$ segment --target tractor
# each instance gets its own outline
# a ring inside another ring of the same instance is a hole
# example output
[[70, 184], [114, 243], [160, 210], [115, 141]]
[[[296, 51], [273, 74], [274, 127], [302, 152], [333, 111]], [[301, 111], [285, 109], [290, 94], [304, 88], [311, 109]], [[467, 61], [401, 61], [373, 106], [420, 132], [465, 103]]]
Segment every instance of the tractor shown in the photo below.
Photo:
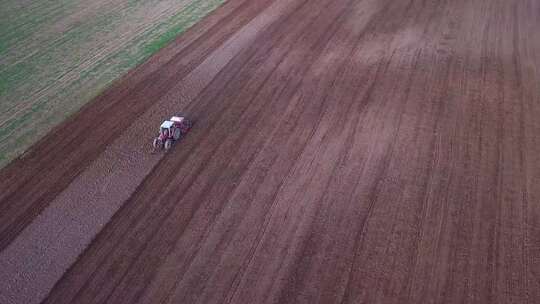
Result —
[[153, 145], [154, 149], [162, 149], [169, 150], [172, 146], [173, 142], [178, 141], [181, 137], [187, 133], [192, 126], [192, 122], [182, 116], [173, 116], [170, 120], [166, 120], [161, 124], [158, 136], [153, 140]]

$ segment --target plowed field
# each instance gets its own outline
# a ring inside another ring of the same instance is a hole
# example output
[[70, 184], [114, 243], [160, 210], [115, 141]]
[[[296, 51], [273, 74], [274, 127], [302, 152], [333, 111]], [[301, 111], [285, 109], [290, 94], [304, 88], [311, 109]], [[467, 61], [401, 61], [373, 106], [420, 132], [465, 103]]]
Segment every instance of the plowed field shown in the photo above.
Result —
[[[107, 90], [0, 172], [0, 292], [2, 303], [231, 303], [540, 303], [540, 30], [540, 1], [495, 0], [404, 0], [230, 0], [206, 18]], [[196, 122], [192, 131], [167, 153], [151, 153], [151, 142], [162, 120], [182, 111]]]

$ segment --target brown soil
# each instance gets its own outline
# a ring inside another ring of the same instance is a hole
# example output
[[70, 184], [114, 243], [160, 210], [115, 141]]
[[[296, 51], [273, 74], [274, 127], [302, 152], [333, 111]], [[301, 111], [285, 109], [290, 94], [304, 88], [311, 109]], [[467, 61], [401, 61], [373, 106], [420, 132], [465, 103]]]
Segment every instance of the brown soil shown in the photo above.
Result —
[[[540, 302], [540, 38], [540, 4], [534, 1], [306, 0], [245, 1], [232, 0], [82, 109], [0, 173], [0, 248], [7, 251], [44, 209], [61, 201], [100, 201], [118, 204], [118, 210], [49, 294], [45, 303], [515, 303]], [[191, 133], [167, 154], [149, 155], [151, 138], [160, 122], [174, 111], [184, 112], [197, 122]], [[105, 180], [111, 173], [118, 180]]]

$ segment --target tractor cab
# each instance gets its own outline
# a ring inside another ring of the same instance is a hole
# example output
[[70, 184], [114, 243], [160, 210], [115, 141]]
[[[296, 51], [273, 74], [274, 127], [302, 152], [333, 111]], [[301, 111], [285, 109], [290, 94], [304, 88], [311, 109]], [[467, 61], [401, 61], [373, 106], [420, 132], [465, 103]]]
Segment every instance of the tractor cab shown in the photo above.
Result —
[[160, 129], [160, 133], [166, 136], [164, 137], [167, 138], [171, 133], [171, 128], [173, 127], [174, 123], [171, 121], [164, 121], [161, 126]]

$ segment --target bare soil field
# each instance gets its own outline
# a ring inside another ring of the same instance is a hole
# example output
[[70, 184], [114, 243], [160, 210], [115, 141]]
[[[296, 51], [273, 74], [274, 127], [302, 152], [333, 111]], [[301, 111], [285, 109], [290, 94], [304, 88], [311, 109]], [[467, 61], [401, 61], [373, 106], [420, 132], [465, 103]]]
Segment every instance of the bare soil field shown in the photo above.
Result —
[[[540, 72], [540, 2], [496, 0], [454, 1], [404, 0], [230, 0], [81, 109], [0, 172], [0, 284], [0, 303], [237, 303], [536, 303], [540, 301]], [[181, 111], [197, 122], [191, 132], [168, 153], [151, 154], [151, 141], [161, 121]]]

